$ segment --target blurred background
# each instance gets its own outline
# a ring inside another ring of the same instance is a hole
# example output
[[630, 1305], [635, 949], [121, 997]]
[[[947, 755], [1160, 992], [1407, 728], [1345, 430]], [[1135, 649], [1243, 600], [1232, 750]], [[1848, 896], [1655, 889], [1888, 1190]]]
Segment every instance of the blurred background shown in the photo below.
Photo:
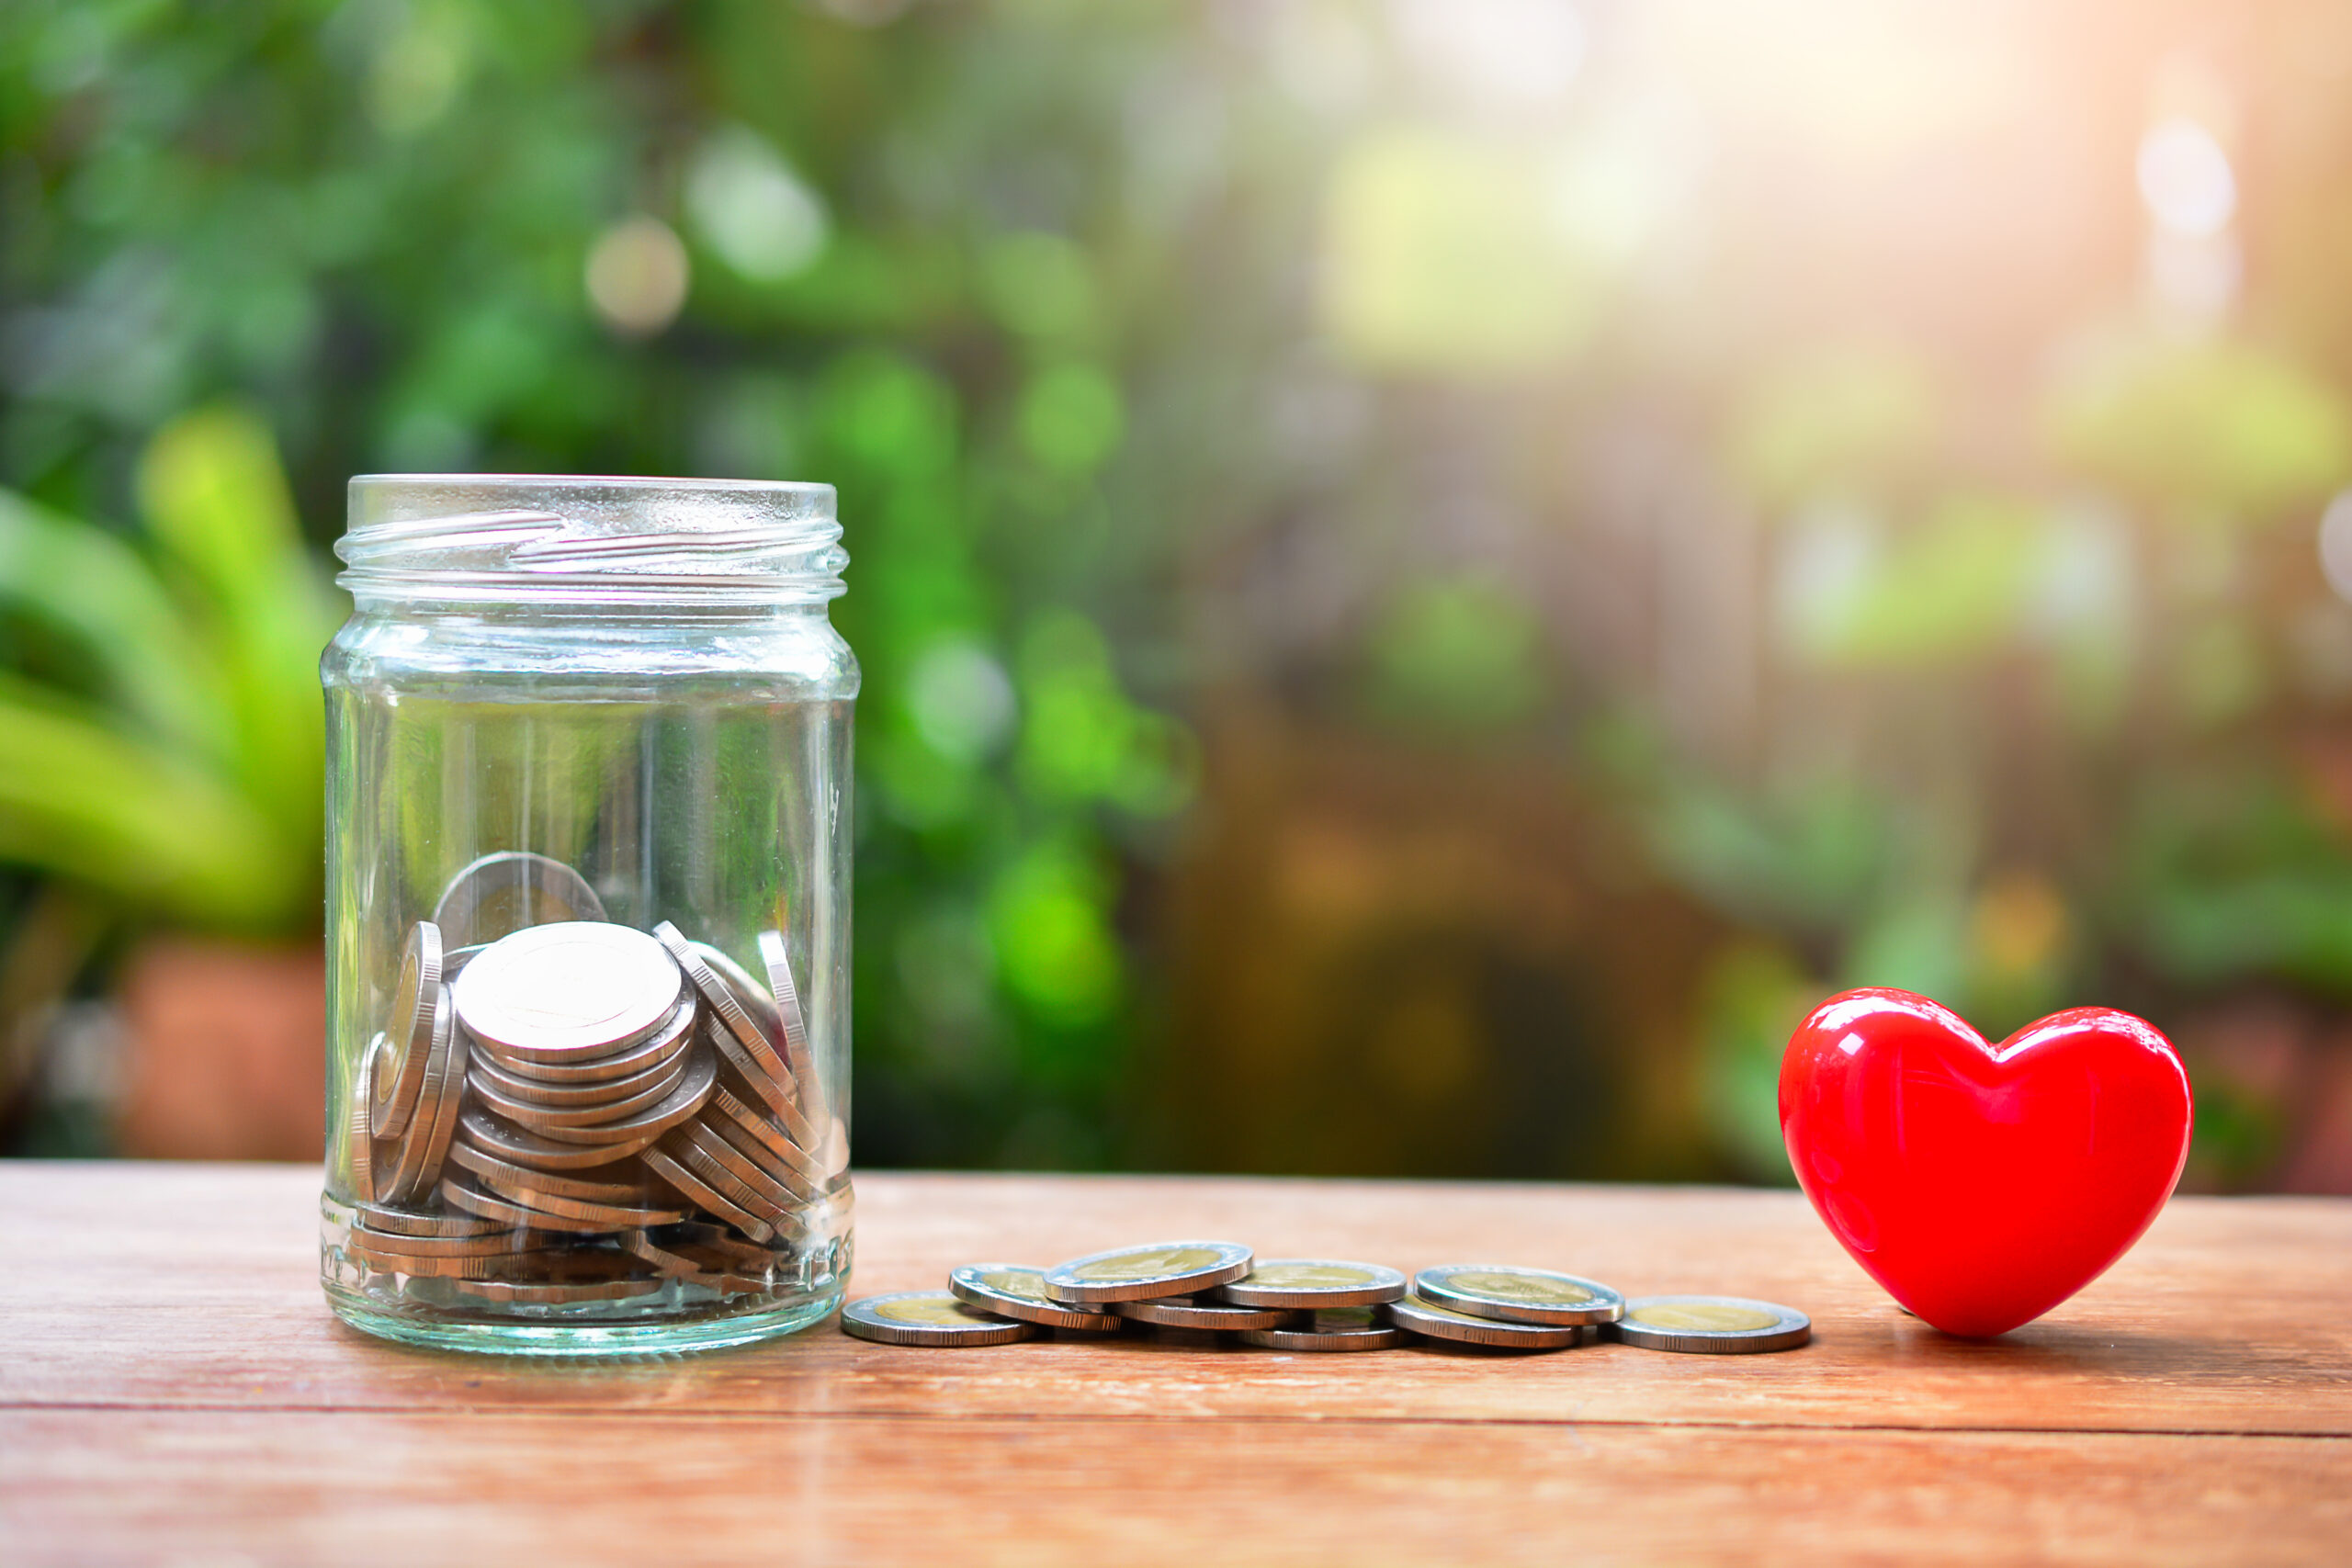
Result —
[[14, 0], [0, 16], [0, 1145], [15, 1153], [313, 1157], [321, 1130], [318, 650], [342, 614], [326, 556], [355, 471], [492, 469], [815, 478], [837, 483], [854, 565], [835, 620], [861, 654], [856, 1085], [861, 1163], [1784, 1181], [1772, 1094], [1786, 1031], [1823, 994], [1860, 982], [1930, 991], [1997, 1036], [2054, 1007], [2098, 1001], [2145, 1012], [2185, 1047], [2201, 1100], [2193, 1187], [2352, 1192], [2352, 13], [2332, 0], [614, 0], [563, 6], [469, 0]]

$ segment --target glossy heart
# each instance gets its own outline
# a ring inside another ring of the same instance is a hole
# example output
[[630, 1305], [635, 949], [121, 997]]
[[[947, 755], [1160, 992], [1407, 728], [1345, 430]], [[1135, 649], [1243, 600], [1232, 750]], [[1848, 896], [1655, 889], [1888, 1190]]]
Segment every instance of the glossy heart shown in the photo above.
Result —
[[2103, 1272], [2141, 1236], [2171, 1193], [2186, 1160], [2194, 1112], [2188, 1074], [2174, 1046], [2144, 1020], [2110, 1009], [2083, 1008], [2054, 1014], [1992, 1046], [1963, 1020], [1926, 997], [1894, 989], [1858, 989], [1824, 1001], [1794, 1031], [1782, 1063], [1779, 1100], [1783, 1136], [1801, 1186], [1826, 1224], [1860, 1266], [1921, 1319], [1951, 1334], [1977, 1337], [2003, 1334], [2051, 1310]]

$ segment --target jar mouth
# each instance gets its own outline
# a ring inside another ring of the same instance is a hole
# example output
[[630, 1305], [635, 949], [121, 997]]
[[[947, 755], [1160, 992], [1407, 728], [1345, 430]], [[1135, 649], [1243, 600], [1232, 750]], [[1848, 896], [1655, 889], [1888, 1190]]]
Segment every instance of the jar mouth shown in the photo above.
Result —
[[348, 568], [336, 581], [356, 595], [643, 599], [683, 598], [822, 603], [844, 592], [839, 574], [847, 562], [831, 484], [614, 476], [380, 475], [357, 476], [349, 482], [348, 529], [334, 549]]

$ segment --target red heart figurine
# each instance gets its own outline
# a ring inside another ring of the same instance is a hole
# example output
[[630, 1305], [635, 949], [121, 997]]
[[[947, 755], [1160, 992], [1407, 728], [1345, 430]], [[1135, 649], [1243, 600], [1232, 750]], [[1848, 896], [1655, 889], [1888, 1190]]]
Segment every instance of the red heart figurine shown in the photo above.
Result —
[[1778, 1098], [1783, 1135], [1799, 1182], [1826, 1224], [1861, 1267], [1921, 1319], [1954, 1336], [1993, 1337], [2025, 1324], [2064, 1301], [2112, 1265], [2146, 1230], [2174, 1189], [2187, 1157], [2194, 1108], [2187, 1071], [2172, 1043], [2144, 1020], [2113, 1010], [2084, 1007], [2051, 1015], [1994, 1046], [1961, 1018], [1928, 998], [1898, 989], [1849, 990], [1821, 1004], [1795, 1030], [1783, 1060]]

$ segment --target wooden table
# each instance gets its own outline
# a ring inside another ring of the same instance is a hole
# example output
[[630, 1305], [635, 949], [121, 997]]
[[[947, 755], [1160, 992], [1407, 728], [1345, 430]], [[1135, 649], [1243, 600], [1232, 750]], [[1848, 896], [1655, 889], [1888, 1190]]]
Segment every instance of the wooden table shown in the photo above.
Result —
[[1471, 1258], [1570, 1266], [1636, 1292], [1697, 1290], [1757, 1295], [1808, 1309], [1818, 1337], [1807, 1350], [1745, 1359], [1659, 1355], [1612, 1345], [1521, 1359], [1432, 1348], [1331, 1358], [1121, 1340], [942, 1352], [870, 1346], [822, 1326], [786, 1341], [681, 1359], [547, 1365], [411, 1350], [371, 1340], [332, 1319], [315, 1285], [316, 1172], [309, 1168], [0, 1164], [0, 1562], [683, 1563], [1544, 1563], [1732, 1561], [2352, 1562], [2352, 1201], [2179, 1200], [2126, 1262], [2053, 1316], [1994, 1344], [1951, 1341], [1902, 1315], [1837, 1249], [1797, 1196], [1714, 1190], [869, 1174], [860, 1178], [858, 1292], [937, 1286], [956, 1261], [1057, 1258], [1125, 1242], [1198, 1234], [1248, 1240], [1263, 1254], [1359, 1257], [1404, 1266]]

